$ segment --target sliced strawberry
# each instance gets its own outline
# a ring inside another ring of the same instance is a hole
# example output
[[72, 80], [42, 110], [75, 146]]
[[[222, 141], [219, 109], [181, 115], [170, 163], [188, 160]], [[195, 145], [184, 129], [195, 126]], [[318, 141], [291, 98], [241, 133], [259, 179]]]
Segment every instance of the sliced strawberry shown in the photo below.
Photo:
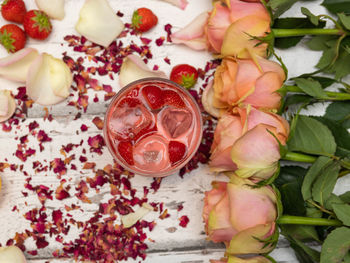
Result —
[[172, 165], [173, 165], [182, 160], [185, 156], [187, 151], [187, 147], [184, 144], [177, 141], [170, 141], [168, 146], [169, 158]]
[[157, 86], [149, 85], [150, 86], [143, 87], [142, 92], [143, 95], [147, 101], [150, 107], [155, 110], [160, 108], [163, 107], [164, 103], [163, 94], [162, 90], [158, 87]]
[[180, 96], [179, 94], [172, 90], [164, 90], [163, 92], [164, 104], [166, 105], [170, 105], [179, 108], [183, 108], [185, 107], [185, 103], [184, 102]]
[[119, 142], [118, 147], [118, 151], [121, 157], [130, 165], [134, 165], [133, 152], [133, 147], [131, 143], [132, 142], [127, 141], [125, 142]]
[[146, 137], [153, 134], [158, 130], [156, 125], [149, 125], [149, 126], [143, 129], [139, 132], [137, 133], [133, 139], [134, 142], [136, 142], [142, 138]]
[[141, 101], [139, 99], [127, 97], [127, 98], [122, 99], [118, 104], [118, 107], [136, 107], [136, 106], [141, 104]]

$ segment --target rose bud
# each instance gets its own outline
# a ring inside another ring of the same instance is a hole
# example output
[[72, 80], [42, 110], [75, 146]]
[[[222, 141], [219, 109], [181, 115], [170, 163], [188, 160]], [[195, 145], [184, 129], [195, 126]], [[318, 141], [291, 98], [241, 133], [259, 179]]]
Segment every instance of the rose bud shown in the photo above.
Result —
[[219, 120], [214, 135], [214, 139], [212, 144], [210, 161], [209, 165], [213, 171], [219, 172], [224, 171], [235, 171], [238, 176], [245, 178], [249, 178], [260, 181], [269, 179], [278, 169], [278, 162], [281, 157], [279, 143], [285, 145], [287, 139], [289, 134], [289, 126], [288, 122], [278, 115], [273, 113], [260, 111], [252, 107], [237, 108], [237, 112], [232, 114], [224, 114]]
[[203, 13], [200, 15], [183, 29], [171, 35], [171, 38], [174, 43], [182, 43], [194, 49], [200, 50], [207, 49], [216, 53], [224, 52], [227, 55], [231, 55], [240, 58], [249, 58], [252, 54], [256, 54], [260, 56], [266, 56], [267, 44], [257, 45], [259, 40], [251, 40], [252, 36], [261, 37], [265, 36], [267, 32], [270, 32], [270, 25], [271, 19], [265, 7], [260, 3], [249, 3], [238, 0], [229, 1], [222, 1], [226, 4], [219, 2], [215, 2], [213, 9], [209, 14]]
[[227, 248], [227, 253], [231, 255], [245, 254], [266, 253], [270, 252], [274, 246], [273, 242], [268, 244], [263, 241], [273, 237], [276, 229], [277, 209], [277, 196], [273, 189], [269, 186], [265, 186], [258, 188], [254, 188], [252, 182], [246, 179], [239, 178], [232, 173], [229, 175], [231, 179], [230, 183], [222, 182], [212, 182], [213, 189], [205, 193], [203, 215], [205, 225], [205, 229], [208, 236], [208, 240], [215, 242], [224, 242]]
[[[212, 101], [212, 107], [220, 109], [225, 109], [244, 104], [249, 104], [257, 108], [267, 110], [276, 110], [280, 107], [281, 99], [281, 95], [276, 91], [282, 87], [282, 86], [286, 76], [282, 68], [278, 63], [258, 57], [255, 61], [251, 60], [242, 60], [229, 57], [223, 59], [221, 64], [216, 70], [213, 85], [206, 88], [209, 89], [213, 89], [213, 92], [207, 92], [204, 94], [214, 97], [209, 101]], [[207, 100], [207, 98], [203, 98], [202, 100]]]

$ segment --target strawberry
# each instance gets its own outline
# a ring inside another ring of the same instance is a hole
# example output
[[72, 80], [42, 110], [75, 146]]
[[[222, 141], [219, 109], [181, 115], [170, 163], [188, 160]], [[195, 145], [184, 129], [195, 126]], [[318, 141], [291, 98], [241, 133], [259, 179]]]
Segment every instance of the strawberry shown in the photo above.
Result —
[[146, 99], [151, 108], [155, 110], [161, 108], [164, 104], [163, 95], [162, 91], [159, 87], [151, 85], [143, 87], [142, 92], [143, 95]]
[[134, 165], [133, 152], [133, 147], [131, 143], [132, 142], [127, 141], [125, 142], [119, 142], [118, 147], [118, 151], [121, 157], [130, 165]]
[[26, 9], [25, 4], [22, 0], [4, 0], [2, 4], [1, 9], [1, 13], [4, 19], [12, 22], [19, 23], [23, 23], [24, 18], [26, 13]]
[[187, 151], [187, 149], [185, 145], [184, 144], [177, 141], [170, 141], [168, 147], [169, 158], [172, 165], [173, 165], [180, 161], [184, 158]]
[[136, 10], [135, 10], [133, 14], [132, 21], [132, 25], [136, 30], [140, 32], [144, 32], [148, 31], [152, 28], [158, 23], [158, 19], [157, 17], [150, 9], [146, 8], [140, 8]]
[[38, 10], [31, 10], [26, 13], [26, 14], [24, 18], [23, 25], [26, 33], [32, 38], [42, 40], [46, 39], [50, 34], [52, 30], [52, 26], [49, 18], [45, 12]]
[[7, 51], [12, 53], [16, 52], [24, 47], [26, 43], [26, 36], [24, 32], [21, 28], [14, 24], [9, 24], [2, 26], [0, 29], [0, 43], [5, 47]]
[[179, 94], [172, 90], [164, 90], [163, 93], [164, 104], [166, 105], [170, 105], [179, 108], [183, 108], [185, 107], [185, 103], [184, 102], [181, 98]]
[[170, 76], [170, 80], [171, 80], [187, 89], [189, 89], [193, 87], [196, 83], [198, 78], [198, 72], [194, 67], [187, 64], [182, 64], [175, 66], [172, 70]]

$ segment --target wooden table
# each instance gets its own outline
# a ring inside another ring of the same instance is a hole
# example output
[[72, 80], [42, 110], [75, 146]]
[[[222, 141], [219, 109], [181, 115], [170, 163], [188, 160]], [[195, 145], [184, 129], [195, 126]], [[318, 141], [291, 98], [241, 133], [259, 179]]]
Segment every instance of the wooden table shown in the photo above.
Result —
[[[41, 207], [37, 195], [24, 189], [25, 180], [31, 176], [33, 185], [45, 185], [54, 191], [58, 186], [60, 181], [52, 170], [35, 173], [32, 166], [33, 160], [47, 166], [54, 158], [64, 158], [60, 152], [61, 147], [69, 143], [78, 144], [83, 140], [83, 145], [74, 149], [68, 155], [75, 154], [76, 159], [71, 162], [78, 166], [77, 171], [69, 169], [64, 176], [73, 191], [80, 179], [95, 175], [93, 170], [83, 169], [78, 159], [83, 154], [88, 160], [96, 163], [96, 170], [114, 162], [107, 148], [103, 148], [103, 154], [90, 153], [82, 154], [82, 148], [88, 149], [87, 138], [103, 133], [91, 122], [95, 116], [103, 118], [108, 103], [103, 100], [104, 92], [89, 91], [90, 101], [96, 93], [101, 102], [90, 104], [86, 112], [82, 112], [81, 118], [74, 120], [77, 113], [76, 109], [65, 102], [48, 108], [48, 112], [55, 118], [52, 122], [44, 119], [46, 113], [43, 106], [35, 105], [29, 109], [26, 117], [18, 128], [14, 128], [11, 132], [0, 131], [0, 141], [1, 149], [0, 162], [23, 165], [27, 175], [20, 171], [5, 170], [1, 175], [3, 184], [0, 194], [0, 242], [4, 245], [9, 238], [13, 238], [15, 234], [29, 228], [29, 222], [23, 217], [24, 213], [35, 207]], [[215, 177], [204, 165], [181, 179], [177, 174], [164, 179], [158, 192], [148, 195], [150, 201], [163, 202], [171, 217], [159, 220], [159, 213], [151, 212], [144, 219], [150, 221], [154, 220], [158, 224], [147, 236], [155, 242], [148, 242], [149, 248], [146, 262], [152, 263], [165, 262], [169, 263], [182, 262], [207, 262], [211, 259], [218, 259], [223, 256], [224, 247], [206, 241], [201, 216], [203, 193], [210, 188], [211, 181], [220, 177]], [[143, 1], [135, 0], [108, 0], [114, 9], [124, 13], [123, 22], [130, 22], [133, 10], [137, 7], [145, 6], [153, 9], [159, 19], [159, 23], [155, 29], [143, 36], [154, 39], [167, 35], [163, 28], [166, 23], [173, 24], [173, 32], [190, 22], [198, 14], [211, 8], [210, 0], [192, 0], [185, 11], [160, 1], [154, 0]], [[81, 53], [73, 52], [63, 39], [66, 35], [77, 34], [74, 28], [79, 12], [84, 0], [66, 0], [66, 18], [62, 21], [53, 21], [54, 31], [47, 41], [42, 42], [29, 40], [28, 46], [36, 48], [41, 52], [47, 52], [61, 59], [64, 50], [73, 58], [81, 57]], [[151, 45], [154, 56], [149, 65], [159, 65], [161, 70], [169, 73], [173, 64], [188, 63], [203, 68], [212, 55], [205, 52], [196, 52], [184, 47], [166, 43], [158, 48], [153, 41]], [[90, 190], [88, 197], [92, 200], [91, 204], [81, 202], [74, 195], [62, 201], [48, 200], [46, 206], [48, 211], [63, 208], [64, 204], [76, 204], [84, 208], [84, 213], [71, 213], [80, 220], [88, 219], [98, 208], [99, 203], [111, 199], [109, 186], [104, 184], [99, 193]], [[312, 65], [316, 64], [320, 54], [315, 52], [307, 51], [300, 45], [287, 51], [279, 52], [289, 69], [290, 77], [312, 70]], [[24, 163], [13, 154], [17, 151], [18, 138], [28, 134], [28, 124], [36, 121], [53, 141], [43, 144], [45, 149], [40, 153], [37, 139], [32, 134], [28, 135], [28, 146], [36, 150], [36, 154], [28, 158]], [[49, 246], [39, 251], [37, 256], [26, 255], [30, 263], [59, 262], [74, 262], [70, 259], [53, 259], [52, 252], [60, 248], [60, 244], [49, 238]], [[272, 256], [279, 262], [298, 262], [287, 242], [281, 237], [277, 249], [272, 252]], [[142, 195], [143, 187], [151, 184], [154, 179], [137, 176], [131, 179], [132, 184]], [[325, 10], [319, 5], [322, 1], [315, 1], [302, 4], [317, 13], [321, 13]], [[119, 87], [116, 76], [114, 82], [107, 77], [98, 77], [101, 83], [112, 85], [114, 91], [118, 91]], [[0, 87], [16, 91], [19, 84], [0, 79]], [[179, 226], [179, 218], [185, 214], [191, 219], [186, 228]], [[291, 15], [300, 15], [300, 4], [296, 4], [287, 14]], [[74, 239], [78, 234], [77, 229], [72, 229], [66, 239]], [[28, 9], [35, 8], [34, 0], [25, 0]], [[313, 112], [321, 113], [325, 105], [319, 105], [313, 108]], [[25, 243], [28, 250], [36, 249], [35, 244], [30, 241]], [[340, 191], [349, 186], [349, 181], [344, 179], [341, 187]], [[88, 132], [80, 132], [83, 124], [89, 127]], [[164, 62], [166, 56], [171, 60], [171, 66]], [[6, 56], [6, 52], [1, 48], [1, 57]], [[178, 205], [183, 205], [184, 209], [178, 212]], [[22, 191], [28, 192], [28, 197], [23, 196]], [[18, 210], [12, 211], [15, 205]], [[124, 42], [131, 41], [127, 37]]]

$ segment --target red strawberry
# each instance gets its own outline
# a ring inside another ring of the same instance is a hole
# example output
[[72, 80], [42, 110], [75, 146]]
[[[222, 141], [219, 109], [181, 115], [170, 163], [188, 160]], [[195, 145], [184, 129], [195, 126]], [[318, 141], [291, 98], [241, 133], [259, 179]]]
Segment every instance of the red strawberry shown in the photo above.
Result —
[[159, 87], [151, 85], [148, 86], [144, 87], [143, 86], [142, 93], [143, 95], [146, 99], [151, 108], [155, 110], [161, 108], [164, 104], [163, 95], [162, 91]]
[[8, 52], [12, 52], [12, 53], [16, 52], [24, 47], [26, 43], [26, 36], [24, 32], [21, 28], [14, 24], [8, 24], [0, 28], [0, 43], [6, 48]]
[[139, 100], [135, 98], [133, 98], [127, 97], [123, 99], [118, 103], [118, 107], [131, 107], [131, 108], [141, 104], [140, 100]]
[[134, 165], [133, 152], [133, 147], [131, 143], [132, 142], [126, 141], [128, 142], [119, 142], [118, 147], [118, 151], [121, 157], [130, 165]]
[[152, 28], [158, 23], [158, 19], [157, 17], [150, 9], [146, 8], [140, 8], [135, 11], [134, 11], [132, 19], [132, 25], [136, 30], [140, 32], [144, 32], [148, 31]]
[[185, 103], [184, 102], [181, 98], [179, 94], [172, 90], [164, 90], [163, 92], [164, 104], [166, 105], [170, 105], [179, 108], [183, 108], [185, 107]]
[[52, 30], [52, 26], [49, 18], [45, 12], [38, 10], [31, 10], [26, 13], [26, 14], [24, 18], [23, 25], [26, 33], [32, 38], [42, 40], [46, 39], [50, 34]]
[[2, 2], [1, 13], [3, 17], [3, 18], [9, 21], [19, 23], [23, 23], [24, 18], [26, 13], [26, 9], [25, 4], [22, 0], [6, 0]]
[[187, 64], [182, 64], [175, 66], [172, 70], [170, 76], [170, 80], [171, 80], [177, 83], [187, 89], [189, 89], [193, 87], [196, 83], [198, 78], [198, 72], [194, 67]]
[[184, 158], [186, 154], [187, 150], [186, 146], [184, 144], [177, 141], [170, 141], [168, 146], [169, 158], [172, 165], [176, 164], [178, 162]]

